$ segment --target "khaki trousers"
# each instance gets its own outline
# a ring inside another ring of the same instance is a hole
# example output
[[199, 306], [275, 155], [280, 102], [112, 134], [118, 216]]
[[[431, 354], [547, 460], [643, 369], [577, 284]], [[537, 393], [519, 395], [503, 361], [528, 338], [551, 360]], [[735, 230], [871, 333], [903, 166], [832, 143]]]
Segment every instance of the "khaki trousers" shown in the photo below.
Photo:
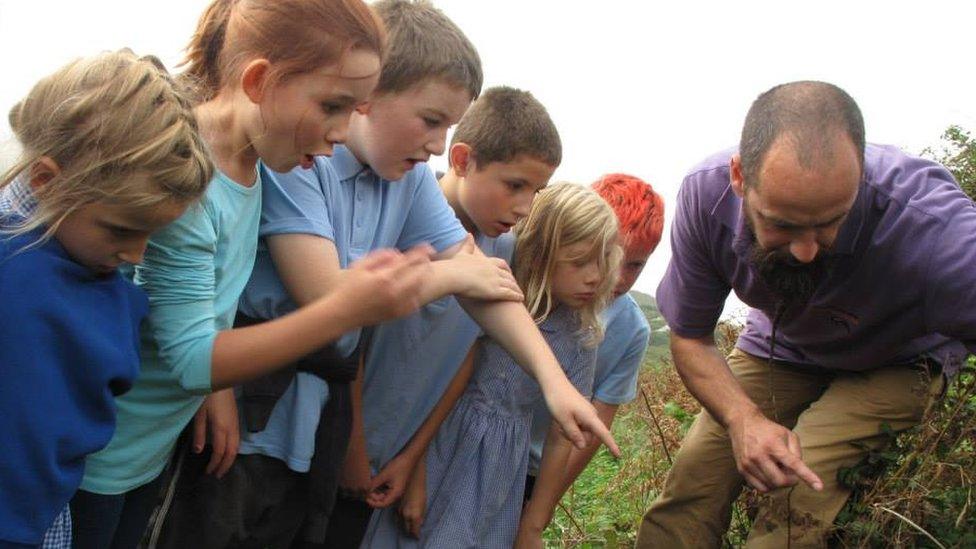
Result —
[[[888, 423], [895, 432], [917, 425], [931, 402], [945, 388], [942, 374], [931, 375], [924, 366], [890, 366], [863, 372], [822, 371], [800, 366], [770, 362], [737, 349], [728, 358], [729, 367], [749, 397], [761, 408], [766, 416], [793, 430], [800, 438], [803, 460], [825, 482], [823, 492], [816, 492], [801, 482], [794, 487], [776, 490], [763, 499], [746, 544], [747, 548], [823, 547], [833, 520], [851, 493], [837, 481], [838, 469], [856, 464], [868, 450], [880, 447], [886, 438], [880, 431], [881, 423]], [[646, 513], [640, 526], [637, 548], [720, 547], [730, 521], [731, 506], [745, 482], [737, 470], [730, 441], [725, 428], [703, 409], [684, 439], [661, 494]]]

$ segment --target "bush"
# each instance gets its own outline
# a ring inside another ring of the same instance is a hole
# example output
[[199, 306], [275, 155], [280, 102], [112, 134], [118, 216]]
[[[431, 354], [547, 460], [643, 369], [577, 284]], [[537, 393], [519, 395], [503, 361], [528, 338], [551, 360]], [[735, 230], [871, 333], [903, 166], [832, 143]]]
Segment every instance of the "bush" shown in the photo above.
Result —
[[870, 454], [861, 464], [841, 472], [840, 479], [855, 491], [836, 521], [836, 542], [843, 547], [911, 546], [924, 547], [976, 547], [976, 514], [973, 509], [974, 478], [976, 470], [976, 363], [973, 358], [949, 386], [945, 397], [927, 413], [920, 426], [896, 436], [889, 430], [890, 442], [888, 446]]

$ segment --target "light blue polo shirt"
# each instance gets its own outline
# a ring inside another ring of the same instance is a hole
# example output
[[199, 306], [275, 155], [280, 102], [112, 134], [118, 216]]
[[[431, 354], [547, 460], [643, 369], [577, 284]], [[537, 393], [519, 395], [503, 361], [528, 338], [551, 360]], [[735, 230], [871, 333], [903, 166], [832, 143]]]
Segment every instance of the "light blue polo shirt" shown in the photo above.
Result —
[[[337, 146], [331, 159], [317, 157], [311, 169], [296, 168], [285, 175], [263, 170], [264, 187], [259, 246], [254, 269], [240, 302], [240, 311], [250, 317], [272, 319], [293, 311], [296, 307], [278, 278], [263, 237], [279, 234], [311, 234], [334, 241], [342, 269], [373, 250], [387, 248], [406, 249], [427, 242], [439, 253], [462, 241], [466, 233], [447, 202], [427, 164], [417, 165], [398, 181], [384, 180], [358, 161], [345, 146]], [[241, 454], [265, 454], [285, 462], [296, 472], [307, 472], [314, 450], [315, 434], [322, 409], [328, 397], [328, 386], [323, 380], [311, 374], [300, 372], [273, 409], [265, 430], [251, 434], [242, 426]], [[338, 343], [346, 356], [355, 349], [361, 331], [355, 330], [344, 335]]]
[[[646, 317], [640, 307], [628, 293], [614, 300], [600, 317], [605, 329], [605, 336], [599, 347], [593, 383], [593, 399], [612, 405], [622, 405], [635, 399], [638, 375], [649, 340], [650, 330]], [[551, 421], [551, 417], [544, 403], [540, 401], [534, 409], [529, 470], [535, 476], [538, 472], [544, 443]]]
[[[405, 446], [420, 427], [446, 390], [481, 330], [462, 308], [453, 296], [446, 296], [428, 304], [415, 314], [380, 326], [375, 330], [365, 368], [363, 395], [364, 428], [371, 465], [376, 473]], [[486, 255], [511, 261], [515, 238], [508, 233], [496, 238], [478, 235], [475, 242]]]

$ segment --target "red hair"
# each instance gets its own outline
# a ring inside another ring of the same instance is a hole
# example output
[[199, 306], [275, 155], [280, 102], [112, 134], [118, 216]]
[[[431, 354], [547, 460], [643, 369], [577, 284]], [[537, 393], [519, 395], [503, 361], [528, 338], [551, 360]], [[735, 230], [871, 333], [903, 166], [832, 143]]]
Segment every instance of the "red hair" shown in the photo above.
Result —
[[664, 220], [664, 202], [660, 195], [655, 192], [650, 184], [636, 177], [625, 174], [616, 173], [605, 175], [592, 184], [592, 188], [610, 205], [618, 218], [620, 234], [625, 250], [651, 253], [661, 240]]
[[264, 57], [274, 64], [269, 82], [273, 83], [291, 75], [309, 72], [338, 61], [345, 52], [352, 49], [362, 49], [373, 52], [382, 57], [385, 48], [386, 34], [382, 20], [361, 0], [213, 0], [201, 17], [186, 52], [184, 75], [192, 79], [198, 87], [202, 102], [213, 98], [225, 83], [236, 78], [250, 58]]

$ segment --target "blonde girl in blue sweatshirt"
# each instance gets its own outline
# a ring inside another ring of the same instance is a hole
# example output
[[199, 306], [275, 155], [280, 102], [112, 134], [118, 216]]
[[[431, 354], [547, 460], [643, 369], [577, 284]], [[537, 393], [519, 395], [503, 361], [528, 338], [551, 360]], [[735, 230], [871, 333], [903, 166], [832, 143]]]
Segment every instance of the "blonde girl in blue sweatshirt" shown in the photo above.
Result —
[[19, 160], [0, 180], [0, 429], [4, 440], [0, 460], [0, 546], [71, 547], [70, 517], [66, 505], [80, 484], [86, 456], [106, 446], [115, 428], [116, 410], [113, 398], [131, 388], [139, 368], [139, 326], [149, 307], [144, 293], [117, 272], [120, 264], [140, 262], [150, 234], [180, 216], [203, 192], [214, 170], [197, 130], [191, 106], [158, 61], [123, 50], [74, 61], [38, 82], [10, 112], [10, 124], [24, 152]]

